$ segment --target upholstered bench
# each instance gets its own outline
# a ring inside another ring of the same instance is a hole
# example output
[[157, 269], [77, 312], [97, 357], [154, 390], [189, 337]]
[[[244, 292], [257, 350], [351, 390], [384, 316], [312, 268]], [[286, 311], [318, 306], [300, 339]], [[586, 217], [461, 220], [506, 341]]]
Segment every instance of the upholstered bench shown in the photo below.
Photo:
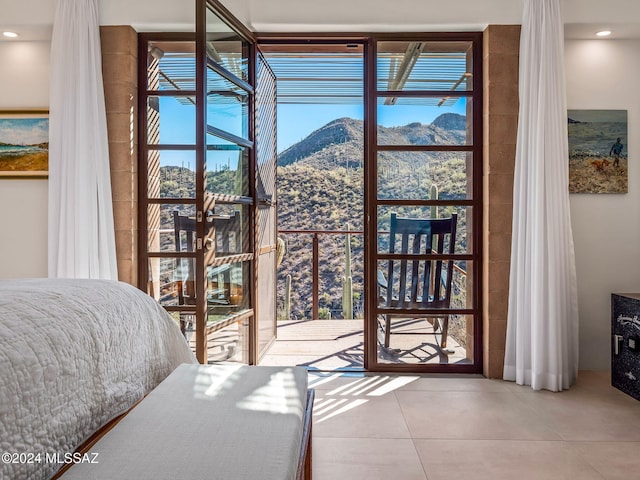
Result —
[[314, 390], [308, 390], [306, 369], [298, 367], [263, 367], [259, 366], [183, 364], [174, 371], [97, 442], [83, 447], [97, 463], [79, 463], [71, 467], [60, 477], [64, 480], [165, 479], [267, 480], [309, 479], [311, 475], [311, 416]]

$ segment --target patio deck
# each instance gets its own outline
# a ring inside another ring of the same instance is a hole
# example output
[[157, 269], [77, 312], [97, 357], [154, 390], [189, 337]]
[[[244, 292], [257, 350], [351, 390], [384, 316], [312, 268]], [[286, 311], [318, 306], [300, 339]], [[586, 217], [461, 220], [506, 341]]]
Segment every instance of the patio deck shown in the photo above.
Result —
[[[279, 321], [277, 338], [268, 351], [260, 361], [260, 365], [279, 366], [303, 365], [311, 370], [327, 371], [346, 370], [362, 370], [364, 366], [364, 343], [363, 320], [351, 320], [333, 319], [331, 320], [301, 320]], [[431, 326], [423, 319], [394, 320], [390, 350], [382, 350], [378, 347], [379, 362], [393, 364], [469, 364], [465, 349], [450, 335], [447, 341], [447, 353], [438, 347]], [[208, 346], [209, 362], [224, 361], [247, 362], [246, 352], [240, 346], [246, 347], [246, 338], [239, 342], [238, 325], [231, 325], [208, 335]], [[195, 347], [193, 334], [187, 334], [193, 350]]]
[[[260, 362], [261, 365], [302, 365], [314, 370], [352, 370], [362, 369], [364, 364], [364, 351], [363, 320], [335, 320], [278, 321], [278, 338]], [[400, 352], [378, 352], [381, 363], [403, 363], [418, 364], [439, 363], [444, 364], [459, 363], [469, 363], [465, 349], [450, 335], [447, 340], [448, 348], [452, 353], [446, 353], [437, 347], [432, 328], [423, 320], [395, 321], [390, 346]]]

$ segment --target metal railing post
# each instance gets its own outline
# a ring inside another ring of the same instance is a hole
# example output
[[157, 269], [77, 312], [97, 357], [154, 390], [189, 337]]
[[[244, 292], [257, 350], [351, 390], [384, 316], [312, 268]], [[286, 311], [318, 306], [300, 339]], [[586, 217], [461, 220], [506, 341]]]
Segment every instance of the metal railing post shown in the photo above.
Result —
[[313, 233], [312, 262], [313, 263], [312, 270], [312, 319], [318, 319], [319, 313], [319, 242], [319, 238], [317, 233]]

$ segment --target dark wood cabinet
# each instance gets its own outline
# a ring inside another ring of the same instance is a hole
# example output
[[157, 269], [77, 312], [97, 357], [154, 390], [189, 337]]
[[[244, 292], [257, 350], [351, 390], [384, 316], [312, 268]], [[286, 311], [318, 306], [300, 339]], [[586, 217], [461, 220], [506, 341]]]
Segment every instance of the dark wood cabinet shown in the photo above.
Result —
[[611, 306], [612, 310], [611, 327], [612, 342], [611, 357], [611, 371], [612, 385], [640, 401], [640, 294], [612, 294]]

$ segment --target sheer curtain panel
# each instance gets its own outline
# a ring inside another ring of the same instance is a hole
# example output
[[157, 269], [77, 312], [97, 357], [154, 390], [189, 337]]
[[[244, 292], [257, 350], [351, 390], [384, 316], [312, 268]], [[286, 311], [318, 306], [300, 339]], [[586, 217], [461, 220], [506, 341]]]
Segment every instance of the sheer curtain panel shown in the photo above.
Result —
[[101, 65], [101, 53], [98, 14], [98, 0], [59, 0], [54, 20], [51, 53], [49, 202], [48, 220], [48, 277], [117, 279], [117, 269], [108, 148], [107, 129]]
[[533, 388], [560, 391], [568, 388], [576, 381], [578, 362], [578, 323], [575, 260], [570, 219], [568, 188], [568, 157], [566, 88], [564, 70], [564, 36], [560, 0], [525, 0], [520, 45], [520, 74], [519, 85], [520, 105], [515, 167], [509, 306], [505, 355], [504, 378]]

